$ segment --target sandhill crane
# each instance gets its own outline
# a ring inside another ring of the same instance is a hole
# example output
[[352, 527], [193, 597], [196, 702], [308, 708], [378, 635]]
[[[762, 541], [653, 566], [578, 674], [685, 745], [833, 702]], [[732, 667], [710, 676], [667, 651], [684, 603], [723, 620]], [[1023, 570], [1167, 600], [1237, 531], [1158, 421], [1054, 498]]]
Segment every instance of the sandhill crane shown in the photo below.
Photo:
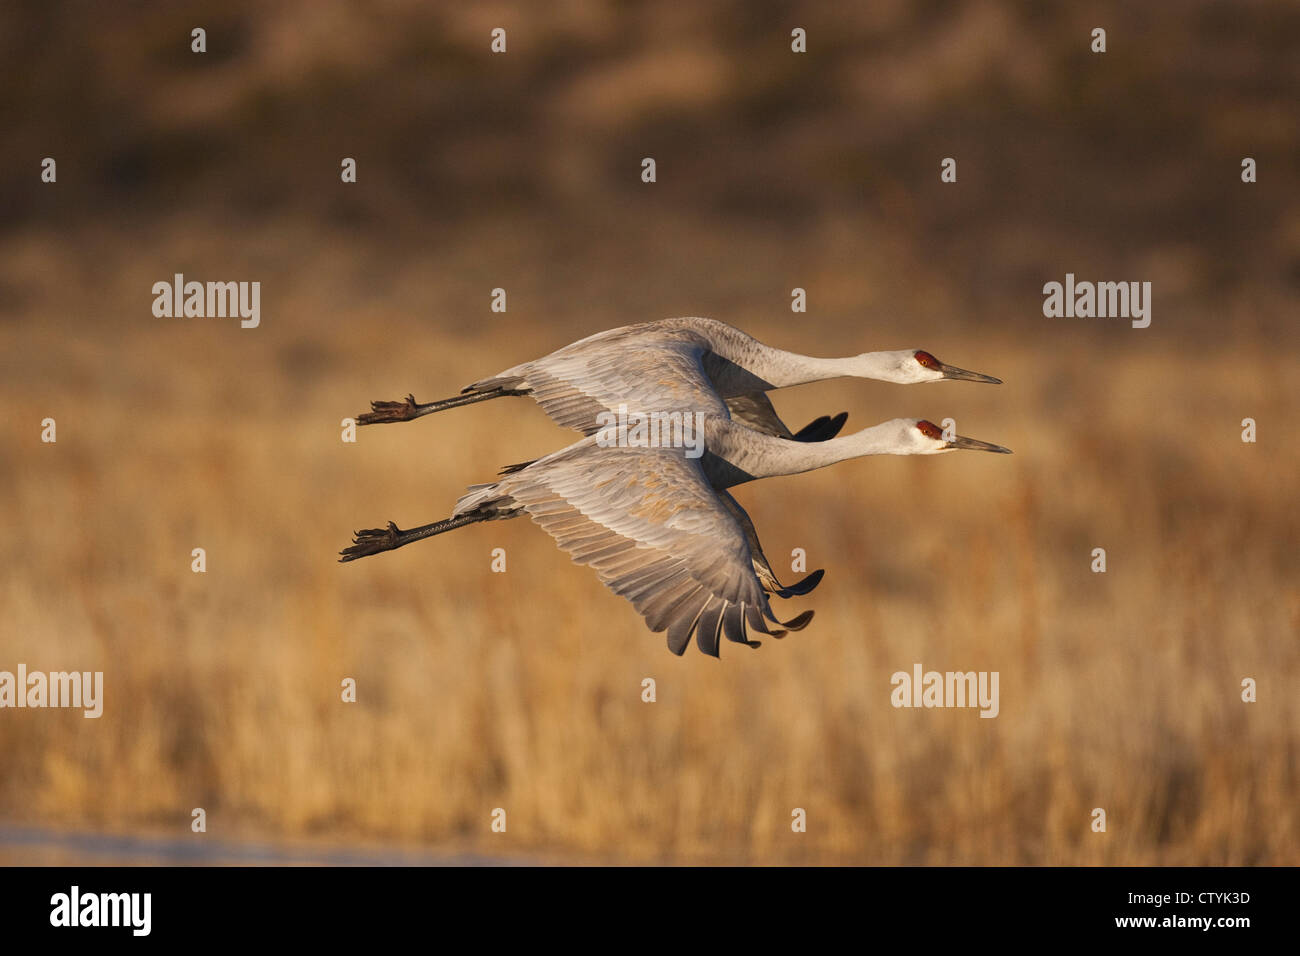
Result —
[[700, 411], [706, 453], [692, 459], [680, 447], [627, 445], [600, 431], [542, 459], [508, 468], [499, 481], [470, 487], [448, 519], [404, 531], [395, 525], [358, 532], [339, 560], [352, 561], [478, 522], [529, 515], [578, 563], [593, 567], [604, 585], [633, 603], [653, 632], [666, 631], [669, 650], [680, 656], [694, 634], [702, 652], [717, 657], [721, 637], [754, 647], [746, 629], [781, 638], [787, 631], [770, 629], [768, 620], [788, 629], [802, 628], [812, 617], [811, 610], [786, 623], [776, 620], [765, 593], [775, 581], [747, 515], [725, 489], [759, 478], [797, 474], [860, 456], [936, 454], [962, 448], [1009, 454], [1007, 448], [962, 437], [946, 440], [938, 427], [926, 420], [895, 419], [847, 436], [814, 443], [793, 442], [732, 422], [727, 406], [705, 374], [698, 349], [685, 339], [659, 356], [656, 379], [683, 407]]
[[794, 435], [779, 418], [765, 394], [767, 390], [841, 377], [855, 377], [907, 384], [948, 379], [1001, 384], [998, 378], [945, 365], [928, 352], [917, 349], [870, 352], [843, 358], [817, 358], [770, 347], [728, 324], [701, 316], [668, 319], [604, 331], [575, 342], [542, 358], [519, 365], [465, 387], [459, 396], [423, 404], [410, 395], [402, 402], [372, 402], [372, 410], [356, 418], [363, 425], [411, 420], [435, 412], [505, 396], [531, 395], [555, 422], [591, 435], [597, 430], [597, 414], [615, 410], [621, 403], [647, 413], [669, 407], [683, 407], [682, 397], [658, 373], [665, 355], [687, 348], [697, 357], [713, 390], [726, 402], [732, 417], [763, 433], [804, 441], [823, 441], [837, 434], [847, 415], [819, 418]]

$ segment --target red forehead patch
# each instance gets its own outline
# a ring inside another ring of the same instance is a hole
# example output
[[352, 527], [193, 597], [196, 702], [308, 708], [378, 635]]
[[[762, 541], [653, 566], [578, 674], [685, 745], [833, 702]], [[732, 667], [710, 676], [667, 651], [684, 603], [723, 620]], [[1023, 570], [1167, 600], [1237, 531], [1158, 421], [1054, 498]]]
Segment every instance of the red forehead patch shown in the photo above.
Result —
[[937, 440], [942, 439], [942, 430], [932, 423], [923, 419], [916, 426], [926, 437]]
[[937, 369], [941, 364], [934, 356], [924, 350], [916, 352], [914, 357], [923, 367], [931, 369]]

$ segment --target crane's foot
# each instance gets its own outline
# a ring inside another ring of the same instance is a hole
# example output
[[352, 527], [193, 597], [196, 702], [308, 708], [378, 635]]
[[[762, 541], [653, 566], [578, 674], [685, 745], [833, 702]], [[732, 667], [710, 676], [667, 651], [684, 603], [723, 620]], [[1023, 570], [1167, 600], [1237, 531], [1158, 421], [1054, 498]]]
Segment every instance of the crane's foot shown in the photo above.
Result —
[[341, 552], [340, 562], [345, 562], [395, 549], [405, 543], [402, 539], [403, 532], [391, 520], [385, 529], [368, 529], [355, 533], [353, 544]]
[[408, 421], [415, 419], [418, 415], [419, 405], [414, 398], [413, 394], [409, 394], [402, 402], [382, 401], [371, 402], [371, 411], [357, 417], [357, 424], [362, 425]]

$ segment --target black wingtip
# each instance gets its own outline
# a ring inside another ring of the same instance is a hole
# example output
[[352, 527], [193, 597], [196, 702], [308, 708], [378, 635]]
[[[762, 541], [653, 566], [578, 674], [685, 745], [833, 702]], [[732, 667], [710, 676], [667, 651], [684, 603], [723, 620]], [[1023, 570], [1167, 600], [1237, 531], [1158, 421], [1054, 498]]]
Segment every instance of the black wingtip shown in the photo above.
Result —
[[812, 610], [807, 610], [789, 622], [781, 622], [783, 627], [791, 631], [798, 631], [804, 629], [812, 620], [815, 612]]
[[800, 614], [790, 621], [786, 622], [781, 621], [771, 614], [770, 609], [766, 609], [765, 613], [769, 620], [771, 620], [782, 627], [792, 631], [798, 631], [807, 626], [814, 616], [814, 611], [808, 610]]
[[815, 589], [824, 576], [824, 569], [818, 569], [801, 580], [790, 586], [778, 586], [768, 592], [784, 599], [805, 595]]
[[830, 421], [829, 416], [820, 416], [807, 424], [794, 435], [794, 440], [804, 442], [816, 440], [808, 436], [816, 434], [818, 430], [826, 426]]
[[824, 569], [817, 569], [802, 580], [785, 589], [793, 596], [801, 596], [807, 594], [816, 588], [823, 578], [825, 573]]
[[841, 412], [833, 417], [821, 416], [811, 422], [794, 435], [794, 440], [802, 442], [819, 442], [828, 440], [834, 437], [839, 433], [848, 417], [848, 412]]

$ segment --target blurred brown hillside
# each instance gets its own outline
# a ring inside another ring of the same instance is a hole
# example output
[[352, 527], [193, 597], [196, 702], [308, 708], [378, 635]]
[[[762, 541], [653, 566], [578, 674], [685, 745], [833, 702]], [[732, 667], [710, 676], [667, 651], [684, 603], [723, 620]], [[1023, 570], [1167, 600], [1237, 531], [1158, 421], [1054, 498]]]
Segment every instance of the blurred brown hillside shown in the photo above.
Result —
[[[820, 314], [845, 319], [864, 304], [895, 310], [919, 281], [932, 288], [935, 313], [997, 307], [983, 322], [1035, 335], [1043, 326], [1033, 307], [1044, 279], [1073, 273], [1155, 281], [1161, 325], [1213, 337], [1290, 328], [1279, 302], [1300, 287], [1300, 110], [1300, 7], [1290, 3], [1102, 4], [1076, 10], [1038, 3], [604, 3], [585, 1], [553, 4], [320, 3], [8, 4], [0, 18], [7, 173], [0, 181], [0, 227], [10, 238], [32, 228], [98, 247], [105, 229], [122, 245], [141, 242], [177, 219], [234, 235], [285, 220], [382, 247], [385, 260], [439, 258], [471, 242], [516, 288], [547, 297], [540, 312], [586, 314], [617, 300], [637, 303], [646, 316], [706, 310], [741, 282], [726, 261], [781, 246], [793, 275], [762, 294], [816, 284], [828, 258], [856, 262], [867, 277], [860, 288], [818, 288]], [[518, 273], [542, 251], [562, 282], [536, 283]], [[4, 273], [0, 303], [23, 302], [32, 279]], [[42, 188], [35, 164], [46, 154], [59, 159], [59, 188]], [[340, 189], [341, 157], [358, 158], [360, 183]], [[1244, 187], [1238, 165], [1246, 154], [1259, 160], [1260, 183]], [[641, 157], [656, 157], [660, 182], [649, 188], [638, 178]], [[959, 185], [939, 183], [939, 160], [958, 158]], [[492, 27], [508, 29], [508, 54], [487, 52]], [[790, 53], [791, 27], [808, 30], [809, 54]], [[189, 29], [208, 29], [208, 53], [189, 52]], [[1089, 53], [1089, 30], [1108, 29], [1108, 53]], [[609, 261], [644, 264], [612, 285]], [[720, 248], [681, 250], [700, 229]], [[1251, 308], [1225, 308], [1245, 289]]]

